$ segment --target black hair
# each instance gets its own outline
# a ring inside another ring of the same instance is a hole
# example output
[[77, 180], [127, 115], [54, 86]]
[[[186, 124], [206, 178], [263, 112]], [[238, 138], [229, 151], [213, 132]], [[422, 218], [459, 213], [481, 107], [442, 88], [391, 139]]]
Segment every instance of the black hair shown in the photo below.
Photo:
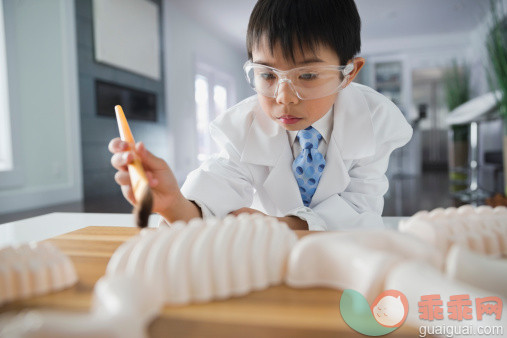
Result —
[[258, 44], [264, 35], [267, 39], [271, 53], [278, 43], [282, 50], [285, 59], [295, 61], [295, 48], [299, 48], [303, 53], [305, 48], [313, 50], [320, 45], [328, 47], [335, 50], [343, 66], [360, 51], [361, 43], [360, 33], [361, 22], [354, 0], [258, 0], [251, 14], [248, 27], [246, 40], [248, 56], [252, 60], [252, 50], [254, 45]]

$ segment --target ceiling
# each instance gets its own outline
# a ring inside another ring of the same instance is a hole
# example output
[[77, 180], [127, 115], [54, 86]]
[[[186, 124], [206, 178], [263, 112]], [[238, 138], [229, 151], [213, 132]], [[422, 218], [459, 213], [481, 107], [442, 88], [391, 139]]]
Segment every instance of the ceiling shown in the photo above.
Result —
[[[424, 36], [448, 33], [467, 33], [475, 29], [489, 10], [489, 1], [477, 0], [355, 0], [362, 20], [362, 36], [363, 44], [372, 39], [383, 39], [418, 36]], [[250, 13], [257, 0], [170, 0], [190, 17], [201, 23], [208, 29], [231, 43], [240, 51], [244, 52], [246, 30]]]

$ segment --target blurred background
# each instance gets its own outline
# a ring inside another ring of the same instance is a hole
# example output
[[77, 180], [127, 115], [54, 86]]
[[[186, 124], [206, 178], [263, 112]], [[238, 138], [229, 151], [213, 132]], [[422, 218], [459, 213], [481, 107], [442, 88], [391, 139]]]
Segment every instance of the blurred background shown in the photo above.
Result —
[[[107, 144], [118, 132], [113, 109], [115, 104], [122, 104], [136, 139], [144, 141], [150, 150], [170, 164], [180, 184], [184, 182], [186, 175], [216, 150], [209, 136], [207, 124], [229, 107], [254, 93], [245, 81], [241, 66], [246, 60], [245, 35], [249, 16], [256, 0], [0, 0], [0, 223], [57, 211], [112, 212], [130, 212], [131, 207], [123, 198], [114, 180]], [[507, 104], [490, 93], [497, 88], [506, 90], [505, 42], [507, 1], [455, 0], [356, 0], [362, 20], [362, 56], [368, 60], [357, 81], [382, 92], [397, 104], [414, 128], [414, 136], [410, 143], [392, 154], [388, 171], [390, 187], [385, 197], [384, 216], [409, 216], [419, 210], [466, 204], [502, 203], [500, 195], [493, 199], [486, 198], [505, 192], [505, 163]]]

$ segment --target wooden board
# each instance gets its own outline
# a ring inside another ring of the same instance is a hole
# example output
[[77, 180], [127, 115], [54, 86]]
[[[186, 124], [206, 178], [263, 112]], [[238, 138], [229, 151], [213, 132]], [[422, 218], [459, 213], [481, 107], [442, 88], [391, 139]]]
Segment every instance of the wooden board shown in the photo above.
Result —
[[[339, 337], [365, 337], [348, 327], [341, 317], [339, 310], [340, 291], [322, 288], [306, 289], [295, 289], [282, 285], [257, 292], [253, 292], [244, 297], [193, 305], [164, 308], [159, 317], [149, 325], [149, 337], [211, 337]], [[89, 311], [95, 282], [104, 274], [109, 259], [118, 246], [131, 237], [139, 233], [139, 229], [123, 227], [88, 227], [48, 240], [71, 258], [77, 270], [79, 282], [71, 288], [56, 293], [15, 302], [0, 307], [0, 313], [30, 308], [48, 308], [69, 311]], [[416, 329], [403, 326], [390, 335], [398, 337], [414, 337], [418, 335]], [[310, 232], [297, 231], [298, 237], [307, 236]]]

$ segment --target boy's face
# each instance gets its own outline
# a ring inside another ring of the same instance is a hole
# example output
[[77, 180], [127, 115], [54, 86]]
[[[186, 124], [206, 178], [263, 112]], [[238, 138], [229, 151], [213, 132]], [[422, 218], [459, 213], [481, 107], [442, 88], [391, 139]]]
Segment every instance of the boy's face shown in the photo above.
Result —
[[[272, 98], [258, 94], [258, 99], [261, 107], [271, 119], [287, 130], [301, 130], [306, 128], [311, 125], [325, 115], [331, 108], [337, 97], [338, 93], [317, 99], [305, 100], [300, 100], [288, 83], [284, 82], [279, 84], [278, 92], [276, 97]], [[283, 71], [304, 66], [331, 65], [337, 66], [341, 63], [338, 56], [330, 47], [322, 46], [313, 51], [306, 49], [304, 55], [298, 48], [295, 52], [295, 62], [284, 59], [282, 51], [279, 45], [274, 46], [272, 54], [266, 39], [261, 39], [258, 44], [253, 46], [252, 53], [252, 62], [257, 63], [264, 64]], [[347, 84], [350, 83], [364, 63], [364, 59], [358, 57], [359, 61], [354, 70], [350, 75], [350, 78]]]

